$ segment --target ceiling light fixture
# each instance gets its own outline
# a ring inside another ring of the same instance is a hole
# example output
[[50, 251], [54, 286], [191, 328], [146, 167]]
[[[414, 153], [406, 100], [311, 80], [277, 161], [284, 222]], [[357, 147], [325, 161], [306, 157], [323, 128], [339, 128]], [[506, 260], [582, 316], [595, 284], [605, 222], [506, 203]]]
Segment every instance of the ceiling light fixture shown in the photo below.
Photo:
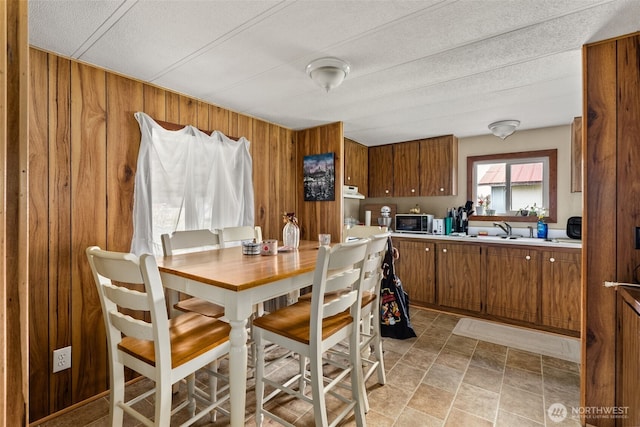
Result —
[[309, 63], [306, 68], [306, 72], [312, 80], [327, 91], [340, 85], [349, 73], [350, 71], [350, 65], [346, 62], [340, 59], [333, 57], [326, 57], [317, 59]]
[[488, 127], [494, 135], [502, 139], [503, 140], [515, 132], [516, 128], [520, 125], [520, 121], [516, 120], [504, 120], [502, 121], [498, 121], [490, 124]]

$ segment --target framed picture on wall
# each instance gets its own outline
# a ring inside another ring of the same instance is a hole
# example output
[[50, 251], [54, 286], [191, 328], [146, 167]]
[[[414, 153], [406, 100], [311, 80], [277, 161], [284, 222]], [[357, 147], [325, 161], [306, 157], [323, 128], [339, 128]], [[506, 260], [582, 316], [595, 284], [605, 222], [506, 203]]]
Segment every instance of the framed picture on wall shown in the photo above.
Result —
[[335, 201], [335, 167], [334, 152], [314, 155], [304, 156], [303, 161], [304, 183], [304, 201]]

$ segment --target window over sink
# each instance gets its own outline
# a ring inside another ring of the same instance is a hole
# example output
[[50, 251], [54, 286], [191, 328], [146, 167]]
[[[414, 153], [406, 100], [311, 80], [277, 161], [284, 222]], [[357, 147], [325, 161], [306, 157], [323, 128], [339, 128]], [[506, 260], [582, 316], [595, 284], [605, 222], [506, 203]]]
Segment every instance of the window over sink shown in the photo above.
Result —
[[471, 220], [486, 221], [506, 220], [520, 222], [537, 222], [539, 213], [545, 216], [545, 222], [557, 222], [557, 149], [473, 156], [467, 157], [467, 200], [474, 201], [476, 213]]

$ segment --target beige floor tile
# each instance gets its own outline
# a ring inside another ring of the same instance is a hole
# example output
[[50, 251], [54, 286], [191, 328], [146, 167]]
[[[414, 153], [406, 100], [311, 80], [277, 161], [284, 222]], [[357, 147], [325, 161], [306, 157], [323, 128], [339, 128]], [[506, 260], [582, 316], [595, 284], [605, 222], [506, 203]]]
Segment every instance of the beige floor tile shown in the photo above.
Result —
[[496, 417], [500, 394], [467, 384], [462, 384], [454, 400], [453, 407], [460, 410], [492, 422], [494, 421]]
[[505, 385], [504, 385], [501, 392], [500, 398], [499, 409], [540, 423], [544, 423], [545, 415], [545, 411], [543, 407], [543, 396], [531, 393]]
[[425, 374], [425, 370], [399, 363], [387, 374], [387, 383], [404, 389], [411, 392], [415, 390], [421, 382]]
[[502, 345], [484, 341], [479, 341], [476, 347], [476, 351], [494, 353], [500, 355], [506, 356], [508, 349], [508, 347]]
[[522, 369], [517, 368], [507, 365], [504, 374], [504, 384], [520, 389], [533, 393], [542, 395], [543, 390], [542, 385], [542, 374]]
[[444, 425], [446, 427], [493, 427], [493, 422], [455, 408], [451, 410], [451, 411]]
[[434, 351], [426, 351], [418, 349], [413, 349], [409, 352], [405, 353], [399, 362], [404, 364], [418, 368], [427, 371], [435, 360], [438, 355], [438, 353]]
[[407, 406], [409, 407], [428, 414], [436, 418], [444, 420], [448, 413], [451, 405], [456, 394], [441, 389], [424, 384], [421, 384], [418, 388], [409, 402]]
[[469, 364], [470, 359], [470, 355], [457, 352], [452, 348], [446, 348], [446, 347], [442, 349], [435, 362], [444, 365], [463, 371], [465, 370]]
[[448, 330], [450, 333], [454, 329], [461, 317], [458, 316], [442, 313], [433, 321], [433, 325], [440, 328]]
[[500, 410], [498, 413], [497, 419], [494, 427], [544, 427], [544, 423], [539, 423], [529, 419], [507, 412]]
[[574, 372], [546, 366], [543, 372], [543, 385], [545, 391], [554, 392], [569, 392], [580, 386], [580, 375]]
[[390, 347], [388, 343], [383, 347], [383, 353], [385, 368], [385, 372], [390, 371], [401, 358], [404, 354], [386, 349]]
[[440, 341], [444, 344], [448, 339], [450, 337], [452, 328], [438, 326], [436, 323], [437, 321], [436, 319], [430, 327], [426, 329], [424, 333], [420, 336], [422, 338], [426, 337]]
[[371, 391], [368, 396], [370, 407], [374, 410], [383, 413], [387, 416], [394, 419], [398, 417], [412, 397], [413, 393], [402, 388], [389, 384], [387, 384]]
[[573, 362], [544, 355], [542, 355], [542, 361], [543, 371], [545, 367], [551, 367], [568, 371], [573, 372], [580, 375], [580, 364]]
[[425, 384], [445, 390], [456, 394], [464, 373], [464, 370], [460, 370], [436, 363], [434, 363], [425, 376], [422, 382]]
[[430, 335], [425, 332], [417, 339], [413, 345], [412, 349], [417, 349], [425, 351], [439, 353], [445, 345], [446, 341], [446, 337], [435, 337]]
[[542, 366], [541, 355], [532, 353], [525, 351], [510, 348], [507, 354], [507, 358], [506, 365], [512, 367], [526, 370], [541, 374], [542, 372]]
[[473, 385], [493, 392], [499, 393], [502, 386], [503, 376], [503, 372], [471, 365], [468, 368], [462, 381], [467, 384]]
[[444, 347], [444, 349], [448, 349], [455, 350], [456, 352], [471, 356], [475, 350], [478, 340], [474, 339], [453, 334], [451, 334]]
[[411, 408], [406, 408], [398, 418], [393, 426], [402, 427], [439, 427], [443, 426], [443, 420], [439, 419], [428, 414]]
[[506, 354], [498, 353], [483, 348], [479, 345], [476, 349], [470, 361], [470, 365], [500, 372], [504, 371], [506, 359]]

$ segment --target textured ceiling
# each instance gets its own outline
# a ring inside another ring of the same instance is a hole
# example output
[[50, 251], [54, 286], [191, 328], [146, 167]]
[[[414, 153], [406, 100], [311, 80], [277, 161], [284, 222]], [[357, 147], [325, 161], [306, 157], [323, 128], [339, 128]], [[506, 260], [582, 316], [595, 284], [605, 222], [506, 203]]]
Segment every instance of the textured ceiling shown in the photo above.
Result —
[[[588, 43], [640, 30], [640, 0], [493, 0], [423, 1], [303, 0], [295, 1], [149, 0], [29, 0], [30, 45], [70, 57], [294, 129], [299, 129], [335, 121], [344, 121], [345, 136], [369, 146], [452, 133], [460, 137], [488, 134], [487, 124], [504, 118], [521, 120], [520, 130], [570, 124], [574, 116], [582, 116], [581, 47]], [[308, 78], [304, 69], [312, 59], [332, 55], [350, 62], [351, 72], [341, 86], [327, 93]]]

